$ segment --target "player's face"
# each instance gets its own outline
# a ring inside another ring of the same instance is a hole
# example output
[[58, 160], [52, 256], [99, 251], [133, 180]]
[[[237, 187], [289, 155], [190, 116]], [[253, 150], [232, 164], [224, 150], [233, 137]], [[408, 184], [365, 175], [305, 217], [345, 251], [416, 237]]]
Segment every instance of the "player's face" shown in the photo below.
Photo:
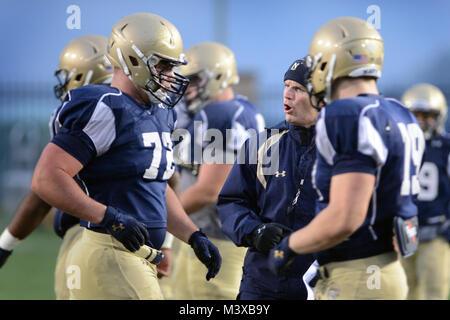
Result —
[[185, 99], [188, 101], [190, 101], [194, 99], [198, 96], [201, 84], [202, 84], [202, 82], [201, 78], [197, 75], [193, 75], [193, 76], [188, 77], [190, 81], [185, 93]]
[[283, 95], [284, 110], [286, 117], [286, 121], [294, 125], [304, 126], [308, 127], [315, 124], [317, 117], [318, 113], [311, 105], [310, 101], [309, 96], [305, 87], [298, 83], [292, 80], [287, 80], [283, 83], [285, 84]]
[[417, 119], [423, 131], [426, 132], [431, 128], [432, 128], [436, 120], [437, 116], [437, 115], [431, 112], [427, 112], [415, 111], [413, 112]]
[[[153, 68], [155, 68], [155, 72], [156, 74], [160, 74], [162, 82], [161, 82], [164, 87], [168, 87], [171, 88], [172, 84], [169, 77], [172, 77], [174, 74], [173, 67], [170, 63], [170, 62], [163, 60], [162, 60]], [[160, 89], [163, 93], [167, 91], [162, 87]]]

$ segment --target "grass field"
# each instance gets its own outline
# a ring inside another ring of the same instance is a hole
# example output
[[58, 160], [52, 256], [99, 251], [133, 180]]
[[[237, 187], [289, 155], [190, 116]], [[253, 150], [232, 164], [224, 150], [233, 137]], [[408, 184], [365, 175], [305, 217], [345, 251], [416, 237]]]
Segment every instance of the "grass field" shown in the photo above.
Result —
[[[55, 299], [55, 295], [53, 287], [54, 283], [54, 272], [57, 254], [62, 240], [57, 237], [52, 231], [45, 227], [40, 227], [18, 246], [6, 263], [0, 270], [0, 300], [50, 300]], [[3, 230], [5, 224], [1, 224]]]

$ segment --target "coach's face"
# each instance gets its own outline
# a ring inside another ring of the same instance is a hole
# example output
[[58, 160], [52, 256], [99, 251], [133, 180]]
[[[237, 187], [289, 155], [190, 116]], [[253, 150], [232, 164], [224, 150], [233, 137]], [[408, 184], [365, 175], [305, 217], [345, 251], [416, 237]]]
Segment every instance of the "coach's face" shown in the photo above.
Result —
[[286, 121], [294, 125], [300, 126], [309, 127], [315, 124], [317, 119], [318, 113], [311, 105], [310, 101], [309, 96], [305, 87], [297, 82], [292, 80], [285, 80], [284, 85], [285, 85], [284, 89], [283, 96], [284, 111], [286, 115]]

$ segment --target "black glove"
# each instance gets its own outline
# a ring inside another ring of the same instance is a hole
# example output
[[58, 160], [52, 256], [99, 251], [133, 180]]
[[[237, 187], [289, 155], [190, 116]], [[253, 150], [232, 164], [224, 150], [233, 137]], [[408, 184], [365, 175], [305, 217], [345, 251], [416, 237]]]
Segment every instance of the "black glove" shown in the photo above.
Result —
[[56, 234], [61, 238], [63, 238], [68, 229], [72, 228], [71, 227], [80, 223], [80, 219], [58, 210], [55, 214], [54, 216], [53, 223], [53, 227]]
[[0, 268], [4, 265], [8, 257], [11, 255], [12, 251], [10, 251], [0, 248]]
[[207, 239], [206, 235], [201, 231], [195, 231], [190, 237], [188, 241], [195, 253], [198, 259], [207, 267], [208, 271], [206, 278], [208, 282], [212, 277], [213, 279], [220, 270], [222, 258], [221, 257], [219, 251], [215, 245]]
[[100, 224], [102, 226], [114, 237], [122, 243], [126, 248], [132, 252], [136, 251], [147, 242], [149, 237], [147, 229], [145, 225], [134, 218], [125, 214], [120, 213], [118, 209], [108, 206], [103, 219]]
[[292, 250], [288, 246], [289, 237], [285, 237], [278, 245], [269, 252], [269, 257], [268, 262], [269, 268], [275, 275], [279, 276], [287, 274], [290, 270], [290, 266], [294, 259], [297, 254]]
[[272, 249], [287, 235], [293, 231], [289, 228], [284, 226], [278, 223], [266, 223], [260, 225], [251, 233], [250, 238], [251, 245], [255, 248], [260, 252], [267, 255], [271, 249]]

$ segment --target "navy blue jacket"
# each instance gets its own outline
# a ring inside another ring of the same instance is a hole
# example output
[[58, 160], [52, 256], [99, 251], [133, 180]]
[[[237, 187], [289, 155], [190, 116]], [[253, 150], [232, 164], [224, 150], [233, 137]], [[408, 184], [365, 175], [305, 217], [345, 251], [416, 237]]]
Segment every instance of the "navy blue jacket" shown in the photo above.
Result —
[[[295, 258], [290, 275], [277, 277], [268, 269], [267, 256], [259, 252], [250, 245], [248, 237], [255, 228], [262, 223], [275, 222], [282, 224], [294, 230], [299, 229], [307, 225], [314, 217], [316, 194], [312, 187], [311, 178], [311, 172], [315, 157], [314, 128], [305, 129], [283, 122], [276, 126], [259, 134], [255, 143], [256, 138], [247, 140], [220, 193], [217, 205], [224, 233], [228, 235], [237, 246], [249, 247], [245, 258], [240, 291], [250, 293], [254, 296], [269, 296], [275, 299], [307, 299], [307, 292], [302, 277], [314, 260], [313, 255], [300, 255]], [[293, 210], [288, 214], [288, 207], [292, 205], [297, 193], [302, 178], [304, 182], [300, 188], [300, 192]], [[279, 159], [275, 156], [278, 149]], [[243, 157], [245, 152], [245, 162]]]

